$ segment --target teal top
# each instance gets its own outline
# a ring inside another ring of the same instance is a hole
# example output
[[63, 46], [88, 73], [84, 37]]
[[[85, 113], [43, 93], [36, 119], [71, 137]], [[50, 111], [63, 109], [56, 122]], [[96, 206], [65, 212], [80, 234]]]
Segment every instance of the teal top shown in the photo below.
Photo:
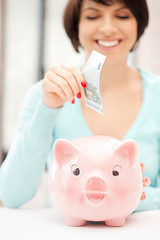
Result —
[[[91, 136], [92, 134], [82, 114], [80, 100], [76, 99], [75, 105], [68, 102], [62, 107], [57, 109], [51, 109], [41, 103], [42, 90], [42, 80], [33, 86], [29, 92], [26, 98], [20, 115], [15, 137], [6, 159], [0, 168], [0, 198], [6, 206], [14, 208], [18, 207], [33, 198], [36, 193], [39, 184], [47, 162], [49, 167], [52, 160], [52, 149], [54, 141], [59, 138], [64, 138], [70, 140], [86, 136]], [[144, 175], [151, 179], [151, 186], [144, 188], [147, 198], [143, 201], [141, 201], [136, 211], [160, 209], [160, 189], [158, 186], [158, 177], [160, 173], [160, 89], [160, 78], [157, 76], [143, 70], [139, 70], [143, 81], [143, 103], [136, 119], [126, 135], [123, 139], [135, 139], [139, 145], [139, 161], [144, 163], [146, 170]]]

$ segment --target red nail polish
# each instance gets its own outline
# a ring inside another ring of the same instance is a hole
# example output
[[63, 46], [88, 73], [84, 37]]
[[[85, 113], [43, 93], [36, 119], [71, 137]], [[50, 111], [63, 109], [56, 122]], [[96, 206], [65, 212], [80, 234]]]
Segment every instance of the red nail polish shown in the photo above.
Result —
[[148, 180], [149, 179], [145, 178], [145, 182], [148, 182]]
[[146, 177], [145, 176], [144, 181], [146, 184], [150, 184], [150, 179]]
[[74, 104], [75, 103], [75, 99], [73, 99], [71, 103]]
[[80, 100], [81, 96], [81, 94], [80, 91], [77, 95], [77, 99], [78, 97]]
[[145, 200], [146, 196], [146, 195], [143, 191], [141, 198], [141, 200]]
[[84, 82], [85, 81], [81, 82], [82, 87], [85, 88], [87, 87], [86, 83]]
[[147, 182], [147, 178], [143, 178], [143, 184], [146, 184]]

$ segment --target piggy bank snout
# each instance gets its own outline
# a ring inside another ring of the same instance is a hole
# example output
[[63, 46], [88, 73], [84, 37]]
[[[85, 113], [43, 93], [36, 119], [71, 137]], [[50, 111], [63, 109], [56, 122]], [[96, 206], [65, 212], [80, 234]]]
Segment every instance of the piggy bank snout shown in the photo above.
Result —
[[86, 198], [90, 203], [94, 203], [95, 204], [99, 203], [105, 198], [107, 190], [107, 185], [105, 181], [106, 180], [104, 180], [100, 177], [93, 176], [95, 177], [91, 177], [86, 180], [84, 188], [84, 193], [86, 197]]
[[85, 184], [85, 191], [92, 192], [90, 191], [105, 192], [107, 191], [107, 186], [105, 182], [102, 178], [98, 177], [92, 177], [88, 179], [87, 180]]
[[84, 188], [84, 192], [88, 200], [93, 203], [97, 203], [101, 202], [104, 198], [106, 194], [107, 189], [107, 185], [105, 181], [102, 178], [98, 177], [90, 177], [92, 178], [88, 178], [85, 184]]

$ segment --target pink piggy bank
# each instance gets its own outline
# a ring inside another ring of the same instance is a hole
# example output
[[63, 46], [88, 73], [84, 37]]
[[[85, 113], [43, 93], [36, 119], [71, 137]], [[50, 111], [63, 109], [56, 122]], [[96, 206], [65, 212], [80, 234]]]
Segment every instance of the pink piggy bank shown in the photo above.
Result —
[[49, 175], [49, 192], [54, 205], [57, 209], [63, 213], [66, 219], [66, 224], [74, 226], [82, 226], [88, 221], [103, 221], [106, 225], [113, 226], [122, 226], [125, 222], [125, 218], [135, 210], [140, 200], [143, 188], [143, 179], [140, 164], [137, 159], [138, 147], [137, 143], [133, 140], [120, 141], [114, 138], [103, 136], [93, 136], [77, 139], [73, 141], [69, 141], [62, 139], [57, 140], [54, 144], [54, 155], [57, 166], [57, 170], [55, 171], [54, 164], [52, 164]]

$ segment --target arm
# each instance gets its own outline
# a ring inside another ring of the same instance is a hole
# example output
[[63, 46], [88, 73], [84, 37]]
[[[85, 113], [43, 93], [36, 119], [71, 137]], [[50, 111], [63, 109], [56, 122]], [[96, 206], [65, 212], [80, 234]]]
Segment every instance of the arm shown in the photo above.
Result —
[[146, 196], [145, 200], [141, 201], [140, 202], [138, 207], [135, 212], [142, 211], [153, 210], [160, 209], [160, 188], [158, 187], [147, 187], [147, 189], [146, 187], [144, 191], [146, 195]]
[[[141, 200], [136, 210], [134, 211], [136, 212], [140, 211], [144, 211], [160, 209], [160, 187], [158, 186], [156, 187], [150, 186], [151, 182], [149, 178], [147, 177], [143, 177], [143, 180], [144, 192], [142, 193]], [[145, 167], [143, 163], [141, 163], [142, 174], [143, 173], [145, 172]], [[160, 169], [159, 168], [159, 172], [160, 174]], [[160, 175], [159, 173], [158, 179]]]
[[[160, 209], [160, 181], [157, 180], [160, 178], [160, 113], [159, 109], [160, 99], [160, 80], [159, 76], [149, 74], [148, 72], [146, 76], [147, 82], [146, 80], [149, 100], [147, 113], [144, 120], [151, 116], [149, 119], [150, 123], [146, 120], [146, 127], [145, 132], [143, 128], [143, 130], [145, 133], [145, 138], [143, 138], [144, 144], [143, 146], [142, 144], [143, 151], [142, 158], [140, 159], [145, 159], [144, 164], [146, 163], [146, 168], [151, 180], [151, 185], [145, 188], [144, 189], [144, 200], [140, 202], [136, 210], [137, 211], [141, 211], [156, 210]], [[148, 146], [146, 145], [147, 131], [149, 131], [150, 135], [149, 134], [151, 140]], [[143, 174], [144, 173], [145, 169], [142, 170]], [[150, 144], [150, 148], [148, 147]], [[153, 178], [153, 182], [152, 184], [152, 180]]]
[[[151, 183], [149, 179], [148, 178], [144, 178], [145, 181], [143, 181], [145, 189], [144, 190], [144, 200], [140, 202], [140, 203], [136, 211], [142, 211], [153, 210], [160, 209], [160, 188], [158, 183], [157, 185], [159, 186], [155, 187], [149, 186]], [[144, 174], [145, 169], [144, 165], [142, 163], [141, 168], [142, 166], [142, 171]], [[158, 179], [160, 176], [160, 164], [159, 166], [159, 170], [158, 172], [159, 174]], [[159, 159], [160, 162], [160, 157]], [[158, 155], [160, 156], [160, 154]], [[160, 144], [159, 145], [160, 147]]]
[[75, 96], [79, 97], [82, 90], [82, 83], [84, 80], [83, 76], [79, 69], [73, 66], [59, 66], [57, 67], [52, 67], [46, 74], [42, 83], [36, 84], [29, 94], [22, 111], [19, 122], [15, 138], [7, 157], [0, 169], [0, 197], [4, 204], [9, 207], [18, 207], [32, 198], [35, 194], [41, 178], [50, 149], [51, 151], [52, 134], [57, 115], [64, 104], [68, 101], [74, 103], [73, 99]]
[[8, 155], [6, 159], [3, 163], [0, 169], [0, 197], [6, 206], [15, 208], [23, 204], [29, 200], [33, 198], [36, 193], [41, 177], [45, 167], [45, 163], [49, 152], [52, 139], [52, 131], [57, 115], [61, 108], [56, 109], [52, 109], [47, 107], [41, 103], [41, 88], [40, 84], [36, 84], [29, 94], [25, 102], [20, 118], [17, 128], [16, 135], [13, 143], [9, 151]]

